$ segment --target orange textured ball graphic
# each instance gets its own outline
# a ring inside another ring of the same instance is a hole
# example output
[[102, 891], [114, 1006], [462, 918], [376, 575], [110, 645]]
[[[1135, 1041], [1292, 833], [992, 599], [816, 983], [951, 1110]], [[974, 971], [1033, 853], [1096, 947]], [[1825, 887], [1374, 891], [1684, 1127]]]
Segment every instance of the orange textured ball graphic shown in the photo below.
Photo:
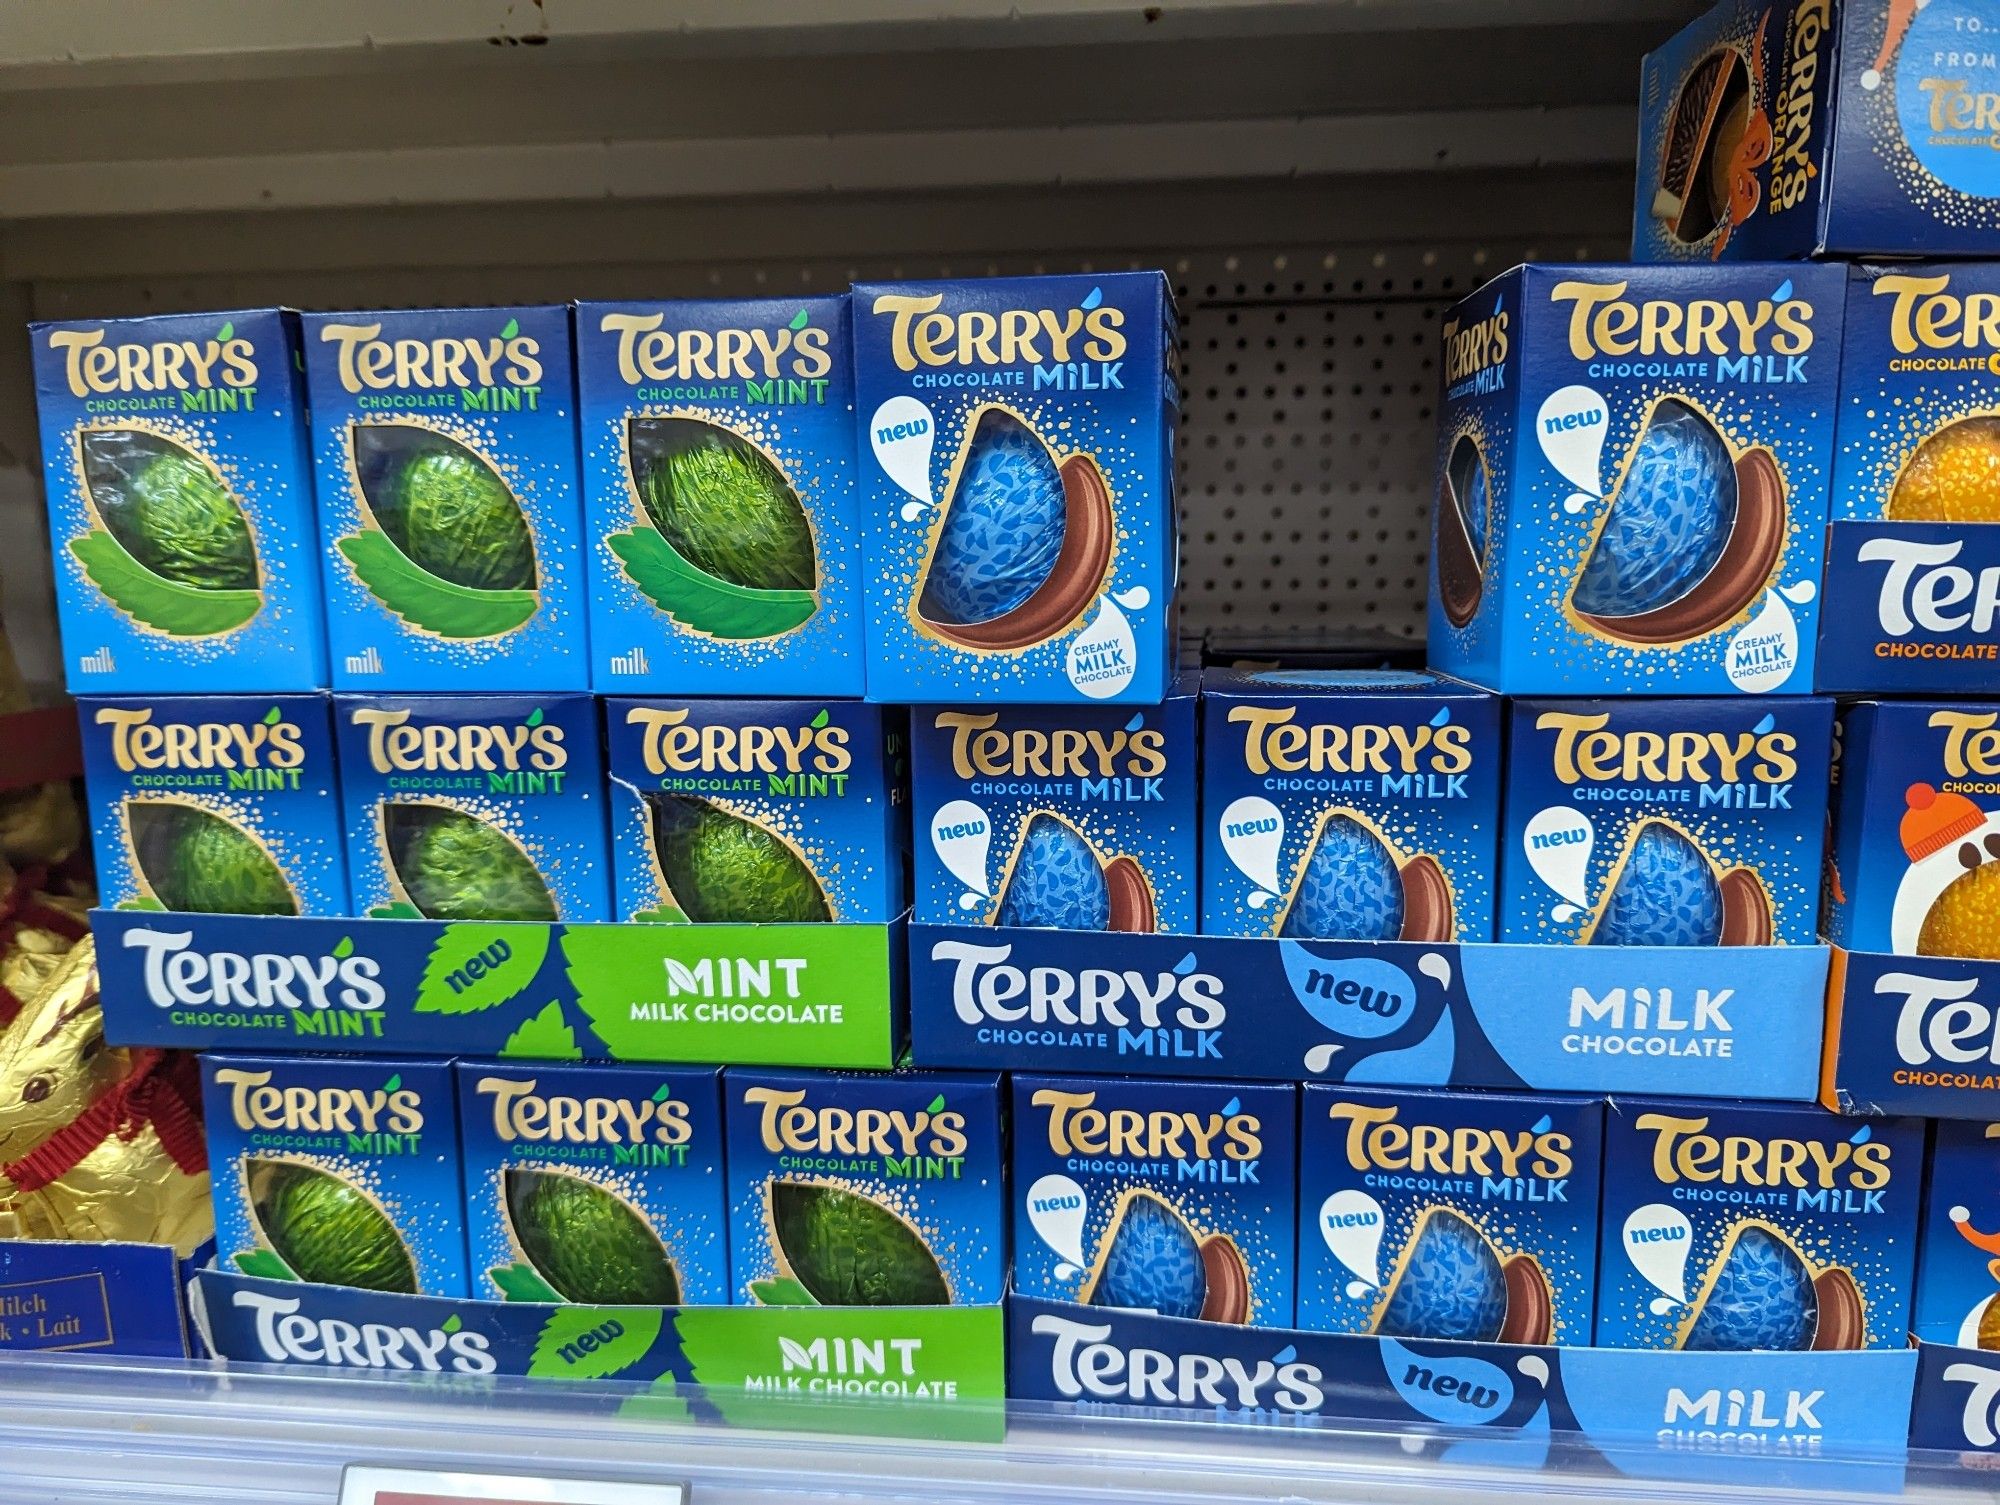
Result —
[[1920, 522], [2000, 522], [2000, 417], [1980, 416], [1955, 421], [1934, 433], [1919, 445], [1893, 487], [1887, 511], [1888, 520]]
[[1919, 955], [2000, 959], [2000, 862], [1986, 862], [1954, 879], [1933, 903], [1922, 924], [1916, 949]]

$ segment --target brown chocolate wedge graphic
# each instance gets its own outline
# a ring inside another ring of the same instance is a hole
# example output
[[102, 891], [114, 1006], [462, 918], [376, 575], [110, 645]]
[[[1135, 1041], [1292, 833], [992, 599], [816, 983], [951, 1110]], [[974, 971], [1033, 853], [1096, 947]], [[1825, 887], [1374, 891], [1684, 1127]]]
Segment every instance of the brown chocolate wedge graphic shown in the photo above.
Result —
[[970, 624], [947, 624], [926, 619], [927, 626], [940, 637], [966, 647], [990, 650], [1017, 650], [1042, 642], [1069, 626], [1091, 606], [1103, 585], [1112, 554], [1113, 522], [1109, 488], [1094, 458], [1075, 454], [1058, 466], [1065, 501], [1063, 542], [1047, 579], [1018, 607], [988, 621]]
[[1674, 238], [1690, 244], [1701, 241], [1720, 224], [1728, 208], [1727, 167], [1737, 144], [1742, 140], [1750, 113], [1750, 81], [1745, 60], [1734, 48], [1721, 48], [1702, 59], [1689, 74], [1669, 116], [1657, 190], [1652, 205], [1654, 217], [1665, 222]]
[[1721, 907], [1721, 923], [1719, 944], [1723, 946], [1767, 946], [1773, 944], [1775, 930], [1772, 901], [1760, 877], [1753, 869], [1737, 867], [1722, 875], [1718, 884]]
[[1850, 1272], [1836, 1265], [1825, 1270], [1812, 1282], [1819, 1315], [1811, 1348], [1816, 1351], [1849, 1351], [1864, 1348], [1866, 1341], [1865, 1311], [1860, 1293]]
[[1533, 1255], [1517, 1254], [1503, 1261], [1502, 1274], [1506, 1301], [1505, 1315], [1496, 1341], [1543, 1346], [1553, 1340], [1553, 1296], [1549, 1280]]
[[1200, 1241], [1199, 1248], [1206, 1284], [1206, 1293], [1200, 1315], [1200, 1320], [1238, 1325], [1247, 1324], [1250, 1314], [1250, 1294], [1246, 1261], [1232, 1239], [1226, 1234], [1211, 1234]]
[[1483, 594], [1483, 564], [1465, 516], [1467, 489], [1490, 493], [1490, 484], [1474, 488], [1471, 482], [1484, 476], [1484, 459], [1470, 435], [1465, 435], [1456, 440], [1446, 464], [1435, 504], [1435, 549], [1439, 600], [1451, 625], [1462, 628], [1476, 616]]
[[1579, 618], [1612, 637], [1635, 644], [1654, 645], [1687, 641], [1719, 628], [1751, 606], [1776, 572], [1785, 541], [1787, 524], [1784, 482], [1770, 451], [1759, 447], [1747, 451], [1736, 461], [1737, 509], [1729, 539], [1720, 557], [1706, 575], [1679, 599], [1647, 612], [1621, 618], [1578, 612]]
[[1404, 919], [1399, 938], [1405, 941], [1442, 942], [1451, 940], [1454, 933], [1454, 913], [1450, 889], [1439, 864], [1429, 854], [1419, 854], [1404, 864], [1399, 873], [1404, 901]]
[[1119, 856], [1105, 864], [1103, 872], [1109, 899], [1109, 929], [1114, 932], [1133, 933], [1151, 933], [1157, 929], [1157, 914], [1152, 890], [1139, 863], [1129, 856]]

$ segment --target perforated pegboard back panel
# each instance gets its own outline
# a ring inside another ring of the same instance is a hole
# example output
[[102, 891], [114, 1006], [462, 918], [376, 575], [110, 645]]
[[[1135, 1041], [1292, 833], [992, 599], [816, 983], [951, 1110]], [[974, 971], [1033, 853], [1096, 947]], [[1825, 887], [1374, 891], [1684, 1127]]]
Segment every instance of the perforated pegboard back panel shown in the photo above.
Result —
[[[1180, 446], [1184, 619], [1191, 628], [1266, 622], [1287, 627], [1363, 628], [1420, 638], [1424, 628], [1438, 324], [1448, 305], [1496, 272], [1537, 255], [1581, 260], [1619, 254], [1613, 244], [1347, 243], [1193, 251], [1157, 248], [1100, 256], [871, 258], [863, 261], [779, 260], [701, 264], [676, 262], [216, 274], [151, 282], [115, 280], [42, 283], [33, 290], [36, 317], [115, 316], [153, 311], [283, 303], [306, 308], [415, 306], [587, 298], [759, 295], [832, 288], [866, 277], [970, 276], [1139, 267], [1164, 267], [1174, 279], [1182, 317], [1184, 417]], [[23, 593], [18, 563], [7, 573], [11, 598]]]

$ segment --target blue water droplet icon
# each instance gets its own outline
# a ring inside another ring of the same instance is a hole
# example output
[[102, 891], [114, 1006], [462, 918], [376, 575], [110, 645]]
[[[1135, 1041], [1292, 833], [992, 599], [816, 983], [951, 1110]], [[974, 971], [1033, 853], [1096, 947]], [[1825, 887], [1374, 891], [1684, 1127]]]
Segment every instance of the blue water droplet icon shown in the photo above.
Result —
[[1552, 1119], [1546, 1114], [1539, 1118], [1532, 1127], [1531, 1132], [1538, 1135], [1549, 1131], [1552, 1126]]
[[1193, 972], [1198, 964], [1194, 952], [1189, 952], [1172, 968], [1175, 975], [1185, 976]]
[[1449, 723], [1451, 716], [1450, 706], [1441, 706], [1428, 723], [1433, 727], [1441, 727]]
[[1136, 732], [1142, 729], [1144, 725], [1143, 713], [1135, 713], [1125, 726], [1125, 730], [1129, 732]]
[[1222, 1111], [1225, 1117], [1235, 1115], [1240, 1110], [1240, 1101], [1238, 1097], [1232, 1096], [1225, 1104]]
[[1775, 304], [1781, 304], [1791, 300], [1793, 293], [1793, 283], [1791, 279], [1786, 279], [1777, 288], [1772, 295], [1770, 301]]
[[1271, 1362], [1275, 1365], [1281, 1365], [1292, 1362], [1297, 1358], [1297, 1350], [1295, 1346], [1288, 1344], [1272, 1356]]
[[1756, 723], [1754, 730], [1759, 735], [1767, 734], [1775, 728], [1775, 719], [1773, 715], [1767, 714]]
[[1101, 288], [1094, 286], [1090, 293], [1082, 300], [1081, 307], [1086, 310], [1096, 309], [1103, 301], [1103, 294]]
[[1872, 1137], [1872, 1128], [1868, 1125], [1863, 1123], [1851, 1137], [1849, 1142], [1857, 1145], [1867, 1143]]

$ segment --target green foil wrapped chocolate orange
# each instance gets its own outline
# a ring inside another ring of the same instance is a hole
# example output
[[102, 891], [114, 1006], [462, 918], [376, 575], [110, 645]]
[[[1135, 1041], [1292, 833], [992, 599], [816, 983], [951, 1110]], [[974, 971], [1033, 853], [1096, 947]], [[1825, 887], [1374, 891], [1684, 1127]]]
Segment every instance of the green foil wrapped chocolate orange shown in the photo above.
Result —
[[406, 1241], [376, 1201], [346, 1179], [309, 1165], [252, 1157], [244, 1166], [255, 1220], [272, 1250], [303, 1281], [393, 1293], [416, 1293], [416, 1269]]
[[504, 1172], [506, 1201], [515, 1239], [529, 1264], [564, 1300], [586, 1304], [670, 1306], [680, 1304], [681, 1288], [677, 1270], [657, 1234], [634, 1208], [614, 1193], [579, 1176], [561, 1170], [521, 1168]]
[[770, 1228], [785, 1269], [820, 1305], [913, 1306], [950, 1304], [950, 1293], [937, 1260], [921, 1236], [894, 1211], [871, 1198], [841, 1186], [774, 1178], [768, 1189]]
[[256, 837], [224, 816], [176, 800], [130, 799], [126, 805], [126, 818], [134, 860], [147, 889], [164, 909], [182, 912], [296, 916], [300, 909], [295, 892], [277, 862]]
[[700, 798], [649, 791], [646, 798], [658, 871], [676, 906], [692, 921], [703, 923], [819, 923], [833, 918], [825, 890], [806, 862], [776, 831]]
[[397, 881], [422, 917], [447, 920], [554, 921], [558, 915], [553, 895], [529, 856], [509, 833], [475, 816], [449, 806], [416, 801], [387, 803], [381, 807], [383, 834]]

